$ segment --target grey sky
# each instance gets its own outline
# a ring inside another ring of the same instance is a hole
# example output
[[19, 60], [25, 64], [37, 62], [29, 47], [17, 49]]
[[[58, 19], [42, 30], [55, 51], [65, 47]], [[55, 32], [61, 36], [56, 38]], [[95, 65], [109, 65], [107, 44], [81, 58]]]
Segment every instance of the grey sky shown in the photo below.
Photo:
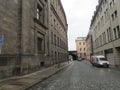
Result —
[[91, 20], [92, 17], [95, 10], [97, 3], [98, 5], [98, 0], [61, 0], [66, 14], [68, 23], [68, 38], [69, 50], [76, 50], [75, 39], [78, 37], [84, 37], [85, 35], [85, 38], [88, 32]]

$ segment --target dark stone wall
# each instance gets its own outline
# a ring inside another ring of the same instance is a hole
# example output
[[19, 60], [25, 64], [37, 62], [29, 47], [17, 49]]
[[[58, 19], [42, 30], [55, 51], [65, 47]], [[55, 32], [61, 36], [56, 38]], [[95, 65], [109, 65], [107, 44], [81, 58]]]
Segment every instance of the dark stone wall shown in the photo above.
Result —
[[21, 14], [20, 9], [20, 2], [17, 0], [0, 0], [0, 35], [3, 35], [4, 39], [4, 44], [2, 46], [2, 54], [18, 54], [19, 52], [18, 47], [20, 43], [19, 44], [18, 32], [19, 32], [21, 28], [20, 27], [20, 12]]
[[14, 72], [14, 68], [17, 67], [17, 66], [19, 62], [19, 57], [18, 53], [19, 55], [20, 39], [19, 41], [21, 26], [21, 13], [20, 0], [0, 0], [0, 36], [1, 34], [4, 38], [4, 42], [1, 49], [0, 60], [0, 64], [1, 62], [0, 67], [0, 78], [9, 77], [7, 76], [12, 76]]
[[[43, 25], [36, 22], [35, 23], [36, 14], [36, 10], [37, 0], [0, 0], [0, 35], [3, 35], [4, 37], [4, 43], [2, 46], [2, 54], [0, 54], [0, 78], [3, 78], [16, 75], [21, 75], [33, 72], [39, 69], [45, 62], [46, 57], [45, 53], [47, 53], [47, 38], [48, 38], [46, 34], [47, 32], [47, 14], [46, 9], [47, 11], [47, 5], [45, 8], [45, 13], [46, 13], [44, 17], [45, 21]], [[40, 54], [37, 53], [37, 33], [38, 31], [45, 35], [45, 52]]]
[[[0, 65], [0, 78], [5, 78], [10, 76], [27, 74], [35, 71], [40, 70], [40, 68], [44, 66], [44, 67], [49, 66], [53, 64], [53, 57], [51, 60], [51, 53], [50, 55], [51, 49], [51, 48], [56, 51], [59, 51], [59, 62], [63, 62], [67, 60], [67, 48], [63, 49], [64, 48], [56, 46], [54, 47], [49, 47], [49, 44], [51, 44], [51, 41], [48, 40], [52, 37], [51, 36], [49, 33], [49, 30], [51, 33], [51, 30], [49, 26], [48, 28], [48, 24], [52, 22], [48, 20], [48, 18], [50, 19], [51, 18], [49, 14], [52, 13], [48, 11], [48, 3], [52, 2], [48, 0], [40, 0], [44, 7], [43, 9], [44, 17], [43, 16], [44, 20], [43, 22], [38, 22], [40, 21], [36, 20], [36, 13], [37, 3], [39, 0], [0, 0], [0, 35], [3, 35], [4, 37], [4, 43], [2, 46], [2, 54], [0, 54], [0, 63], [3, 63], [1, 64]], [[37, 39], [39, 35], [38, 32], [42, 35], [43, 35], [44, 44], [43, 48], [45, 49], [42, 52], [38, 53], [37, 44]], [[67, 46], [67, 38], [65, 35], [65, 42], [64, 39], [63, 35], [59, 34], [59, 32], [55, 31], [57, 32], [56, 35], [58, 35], [66, 44]]]

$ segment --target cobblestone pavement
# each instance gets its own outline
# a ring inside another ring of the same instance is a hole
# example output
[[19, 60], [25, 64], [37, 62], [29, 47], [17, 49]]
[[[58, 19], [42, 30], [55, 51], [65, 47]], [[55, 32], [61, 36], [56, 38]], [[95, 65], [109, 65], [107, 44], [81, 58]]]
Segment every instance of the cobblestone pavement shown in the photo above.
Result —
[[40, 83], [32, 88], [28, 90], [120, 90], [120, 73], [119, 71], [115, 71], [109, 68], [106, 68], [94, 67], [84, 61], [80, 62], [78, 61], [74, 61], [74, 63], [66, 69], [65, 69], [57, 74], [53, 76], [47, 80], [41, 83]]

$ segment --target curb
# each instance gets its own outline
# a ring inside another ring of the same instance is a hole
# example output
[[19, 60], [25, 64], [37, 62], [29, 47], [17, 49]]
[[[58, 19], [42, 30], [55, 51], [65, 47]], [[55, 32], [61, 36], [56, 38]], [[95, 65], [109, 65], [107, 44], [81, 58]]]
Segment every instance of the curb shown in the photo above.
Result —
[[40, 83], [46, 80], [56, 74], [70, 65], [72, 64], [68, 64], [68, 65], [62, 67], [54, 72], [50, 75], [46, 77], [44, 77], [44, 78], [40, 80], [35, 83], [25, 87], [21, 88], [21, 90], [27, 90], [31, 88], [39, 83]]
[[[4, 83], [1, 87], [0, 85], [0, 90], [10, 90], [8, 89], [13, 90], [28, 90], [33, 87], [39, 83], [41, 83], [41, 82], [46, 80], [47, 79], [51, 77], [57, 73], [71, 65], [73, 63], [64, 63], [63, 65], [62, 63], [60, 67], [53, 67], [55, 66], [48, 68], [47, 68], [41, 71], [34, 73], [31, 75], [30, 76], [28, 75], [20, 77], [14, 77], [13, 79], [13, 80], [15, 79], [14, 78], [18, 78], [19, 79], [17, 84], [16, 80], [15, 82], [13, 81], [13, 82], [8, 83], [5, 81], [5, 83], [3, 79], [3, 83]], [[24, 78], [26, 81], [26, 78], [31, 78], [32, 79], [27, 79], [28, 81], [28, 82], [27, 84], [25, 80], [24, 82]], [[6, 80], [10, 80], [11, 82], [12, 79], [7, 79]], [[25, 81], [25, 85], [24, 83]], [[24, 84], [21, 84], [22, 83]], [[10, 85], [12, 86], [9, 86]]]

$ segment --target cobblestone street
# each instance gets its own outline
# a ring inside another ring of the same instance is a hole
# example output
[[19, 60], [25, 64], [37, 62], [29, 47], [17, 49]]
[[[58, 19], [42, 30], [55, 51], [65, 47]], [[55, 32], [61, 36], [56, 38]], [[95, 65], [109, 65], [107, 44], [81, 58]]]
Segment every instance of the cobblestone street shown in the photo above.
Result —
[[91, 65], [86, 61], [74, 61], [72, 65], [60, 72], [43, 82], [38, 84], [32, 88], [28, 90], [120, 90], [120, 72], [116, 70], [114, 70], [110, 68], [106, 68], [94, 67]]

